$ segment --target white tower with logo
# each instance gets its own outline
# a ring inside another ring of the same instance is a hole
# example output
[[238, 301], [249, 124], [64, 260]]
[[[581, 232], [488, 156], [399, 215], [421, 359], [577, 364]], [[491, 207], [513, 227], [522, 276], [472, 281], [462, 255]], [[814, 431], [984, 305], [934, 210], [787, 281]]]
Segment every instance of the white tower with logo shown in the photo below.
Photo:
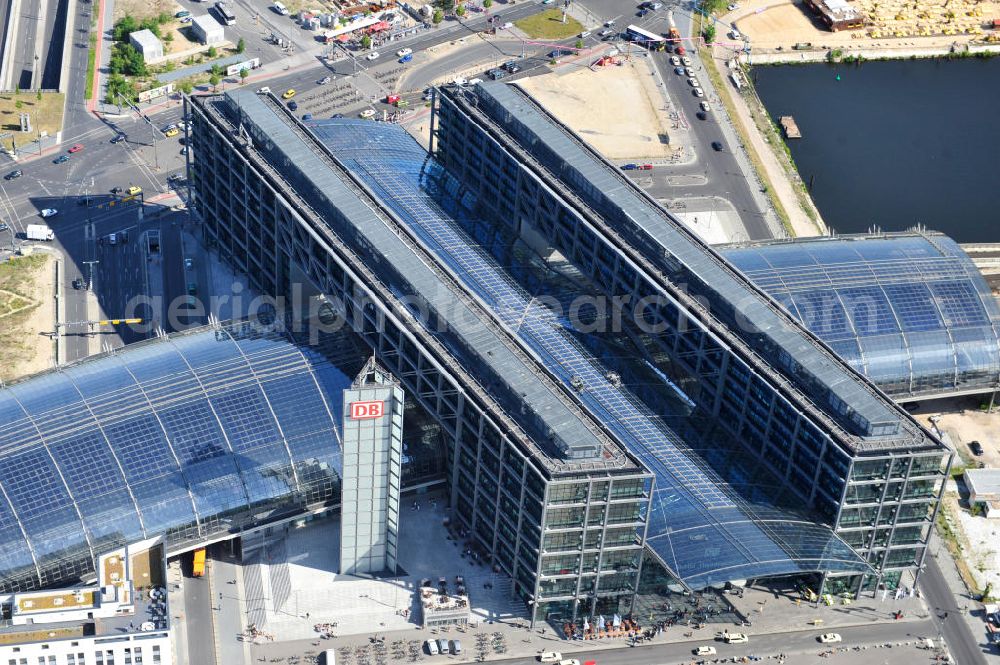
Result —
[[344, 391], [342, 506], [340, 561], [340, 574], [396, 574], [397, 568], [404, 394], [397, 381], [372, 358], [366, 365], [349, 390]]

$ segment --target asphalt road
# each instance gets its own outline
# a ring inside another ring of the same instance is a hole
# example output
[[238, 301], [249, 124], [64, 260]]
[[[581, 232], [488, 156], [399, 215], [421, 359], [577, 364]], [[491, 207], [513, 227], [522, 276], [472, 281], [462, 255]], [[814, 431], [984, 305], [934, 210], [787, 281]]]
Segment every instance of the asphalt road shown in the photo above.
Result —
[[942, 635], [958, 665], [987, 665], [984, 654], [991, 653], [991, 648], [985, 638], [985, 629], [978, 637], [973, 635], [961, 614], [957, 598], [948, 585], [934, 556], [926, 556], [925, 561], [926, 567], [919, 580], [919, 587], [931, 609], [935, 635]]
[[190, 566], [189, 557], [184, 557], [185, 575], [183, 582], [185, 621], [188, 652], [183, 655], [178, 654], [178, 661], [191, 665], [216, 665], [213, 613], [213, 600], [210, 596], [211, 591], [207, 576], [199, 578], [190, 576]]
[[[935, 636], [930, 621], [919, 622], [879, 623], [854, 627], [839, 628], [835, 631], [842, 636], [843, 642], [838, 645], [823, 645], [818, 642], [819, 630], [755, 635], [751, 631], [749, 643], [740, 645], [724, 643], [709, 636], [701, 640], [630, 648], [600, 649], [562, 654], [566, 658], [572, 657], [581, 661], [593, 660], [602, 665], [660, 665], [692, 662], [692, 652], [699, 646], [715, 646], [718, 655], [707, 657], [713, 660], [756, 655], [766, 657], [772, 655], [785, 654], [789, 663], [813, 662], [813, 658], [831, 648], [861, 646], [912, 641]], [[500, 665], [537, 665], [537, 659], [532, 657], [488, 661]], [[876, 652], [859, 652], [854, 658], [855, 663], [883, 663], [882, 659], [875, 657]], [[552, 649], [558, 650], [559, 646], [554, 643]]]

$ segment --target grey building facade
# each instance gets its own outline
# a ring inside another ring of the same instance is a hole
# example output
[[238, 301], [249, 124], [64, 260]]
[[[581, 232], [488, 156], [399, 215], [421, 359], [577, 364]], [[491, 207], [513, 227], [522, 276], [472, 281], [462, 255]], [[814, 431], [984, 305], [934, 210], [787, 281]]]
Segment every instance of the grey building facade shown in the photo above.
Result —
[[[704, 248], [675, 242], [680, 256], [667, 255], [629, 224], [639, 212], [673, 228], [675, 222], [623, 182], [610, 187], [589, 177], [611, 167], [593, 153], [579, 169], [566, 166], [576, 157], [557, 154], [541, 131], [550, 121], [526, 98], [492, 99], [482, 86], [474, 98], [449, 90], [435, 103], [434, 162], [396, 127], [348, 120], [301, 124], [272, 97], [243, 91], [191, 99], [194, 189], [205, 239], [265, 294], [289, 295], [306, 282], [369, 344], [375, 355], [448, 434], [448, 493], [459, 536], [509, 576], [536, 619], [568, 619], [633, 610], [637, 598], [760, 577], [817, 574], [828, 591], [853, 591], [897, 584], [903, 573], [917, 573], [950, 457], [940, 444], [791, 319], [781, 321], [783, 337], [734, 330], [743, 305], [722, 297], [736, 274], [710, 256], [717, 274], [701, 274], [686, 262]], [[556, 248], [583, 289], [644, 304], [639, 322], [628, 323], [620, 336], [580, 340], [547, 313], [533, 310], [524, 295], [544, 278], [516, 260], [525, 249]], [[747, 291], [762, 316], [773, 303], [757, 291]], [[525, 114], [541, 128], [534, 136]]]

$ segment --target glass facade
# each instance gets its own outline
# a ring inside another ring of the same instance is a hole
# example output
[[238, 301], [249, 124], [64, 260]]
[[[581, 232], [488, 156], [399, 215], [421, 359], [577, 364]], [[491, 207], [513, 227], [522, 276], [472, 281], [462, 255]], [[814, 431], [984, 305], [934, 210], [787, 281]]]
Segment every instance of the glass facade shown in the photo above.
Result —
[[935, 233], [870, 236], [846, 236], [728, 247], [721, 250], [724, 256], [855, 368], [896, 399], [943, 395], [953, 392], [992, 391], [1000, 387], [1000, 309], [982, 275], [964, 251], [951, 238]]
[[241, 322], [200, 329], [138, 344], [17, 382], [0, 389], [0, 584], [0, 591], [24, 590], [71, 580], [92, 572], [99, 553], [160, 533], [167, 533], [169, 548], [185, 545], [330, 502], [339, 502], [341, 390], [348, 387], [365, 354], [348, 333], [324, 334], [312, 345], [289, 331], [255, 322]]

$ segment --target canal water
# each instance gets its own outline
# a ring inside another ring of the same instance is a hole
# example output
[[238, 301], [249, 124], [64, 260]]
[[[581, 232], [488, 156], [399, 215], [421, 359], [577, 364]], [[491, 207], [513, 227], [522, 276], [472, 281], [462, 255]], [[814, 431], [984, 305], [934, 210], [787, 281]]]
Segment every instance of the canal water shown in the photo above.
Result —
[[751, 71], [760, 95], [772, 117], [793, 115], [804, 138], [787, 141], [803, 181], [812, 183], [812, 195], [825, 221], [839, 233], [865, 232], [876, 225], [884, 231], [904, 230], [917, 224], [946, 233], [960, 242], [1000, 242], [1000, 58], [966, 60], [912, 60], [833, 65], [759, 66]]

